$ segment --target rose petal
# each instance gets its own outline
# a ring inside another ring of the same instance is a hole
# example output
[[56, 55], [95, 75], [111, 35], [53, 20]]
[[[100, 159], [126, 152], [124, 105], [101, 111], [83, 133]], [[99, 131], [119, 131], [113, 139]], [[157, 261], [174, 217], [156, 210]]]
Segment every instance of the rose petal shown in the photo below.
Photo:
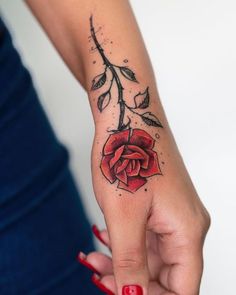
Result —
[[122, 158], [127, 159], [136, 160], [140, 159], [139, 160], [143, 159], [143, 156], [139, 153], [136, 152], [128, 154], [124, 154], [123, 153]]
[[121, 182], [118, 183], [118, 188], [123, 189], [130, 192], [134, 193], [135, 192], [142, 186], [147, 182], [146, 179], [139, 176], [135, 177], [129, 177], [128, 180], [127, 186], [125, 183]]
[[124, 146], [125, 147], [123, 144], [122, 146], [118, 148], [115, 152], [114, 156], [110, 161], [110, 168], [112, 168], [117, 162], [120, 158], [124, 150]]
[[133, 168], [132, 169], [132, 164], [129, 160], [128, 166], [127, 164], [126, 172], [129, 173], [131, 172]]
[[108, 155], [110, 156], [105, 156], [102, 158], [100, 167], [103, 174], [110, 183], [114, 183], [116, 179], [115, 172], [114, 174], [114, 169], [110, 169], [109, 164], [110, 161], [112, 157], [112, 155]]
[[136, 168], [135, 167], [135, 165], [136, 161], [134, 160], [132, 160], [132, 169]]
[[122, 163], [123, 164], [119, 164], [121, 165], [117, 166], [116, 170], [116, 174], [117, 174], [124, 170], [127, 166], [129, 162], [128, 158], [127, 160], [126, 158]]
[[127, 148], [130, 152], [130, 150], [133, 151], [137, 152], [143, 156], [143, 157], [142, 161], [140, 158], [141, 162], [141, 167], [147, 169], [149, 160], [149, 155], [141, 148], [137, 146], [133, 145], [127, 145]]
[[131, 171], [127, 171], [126, 169], [127, 175], [128, 177], [133, 176], [138, 176], [139, 174], [140, 169], [141, 165], [140, 166], [140, 161], [135, 161], [134, 168], [133, 166]]
[[122, 183], [127, 184], [128, 179], [127, 176], [126, 172], [127, 171], [123, 170], [121, 172], [116, 174], [117, 179], [119, 179]]
[[122, 164], [121, 159], [117, 160], [119, 161], [114, 165], [114, 171], [116, 175], [116, 172], [119, 166]]
[[143, 130], [139, 129], [133, 129], [133, 132], [130, 138], [130, 139], [129, 143], [135, 145], [136, 145], [141, 148], [146, 149], [152, 149], [154, 145], [155, 141], [148, 133]]
[[105, 155], [113, 154], [119, 147], [127, 143], [129, 139], [130, 130], [123, 130], [125, 131], [118, 132], [110, 135], [107, 141], [104, 146], [103, 153]]
[[149, 161], [148, 168], [146, 169], [141, 168], [140, 171], [139, 175], [143, 177], [149, 177], [153, 175], [160, 174], [162, 174], [160, 168], [157, 153], [151, 150], [146, 150], [146, 151], [149, 155]]

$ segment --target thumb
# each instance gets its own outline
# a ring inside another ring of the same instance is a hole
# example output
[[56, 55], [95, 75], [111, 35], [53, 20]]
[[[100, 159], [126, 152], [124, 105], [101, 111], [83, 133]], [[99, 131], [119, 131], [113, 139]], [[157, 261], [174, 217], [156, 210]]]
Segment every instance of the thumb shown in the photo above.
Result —
[[113, 204], [107, 212], [104, 212], [106, 222], [111, 243], [113, 267], [117, 289], [117, 295], [146, 295], [147, 293], [149, 277], [148, 274], [148, 270], [146, 250], [146, 227], [147, 215], [143, 206], [137, 202], [132, 202], [135, 200], [133, 199], [126, 200], [124, 197], [122, 201], [121, 199], [117, 202], [115, 202], [115, 209]]

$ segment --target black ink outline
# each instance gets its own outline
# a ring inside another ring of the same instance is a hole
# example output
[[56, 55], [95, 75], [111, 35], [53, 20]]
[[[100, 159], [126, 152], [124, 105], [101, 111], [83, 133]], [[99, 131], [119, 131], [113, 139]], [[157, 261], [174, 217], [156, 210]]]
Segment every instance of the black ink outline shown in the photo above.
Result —
[[[156, 141], [152, 136], [153, 142], [154, 140], [153, 146], [151, 150], [151, 151], [155, 153], [157, 157], [157, 164], [158, 170], [161, 172], [157, 173], [154, 173], [153, 175], [145, 177], [141, 177], [145, 179], [146, 179], [156, 175], [163, 175], [160, 163], [159, 162], [159, 158], [158, 153], [154, 150], [153, 150], [155, 146]], [[119, 182], [117, 183], [122, 182], [117, 178], [112, 182], [108, 179], [107, 178], [103, 172], [102, 167], [102, 161], [99, 166], [102, 174], [109, 182], [109, 183], [113, 184], [117, 181]], [[103, 144], [102, 155], [102, 159], [109, 155], [105, 155], [104, 150], [106, 145], [109, 140], [111, 135], [110, 134], [106, 141], [104, 145]], [[123, 145], [128, 145], [132, 136], [133, 129], [129, 129], [129, 131], [128, 140], [126, 144]], [[117, 188], [127, 191], [130, 193], [134, 194], [134, 192], [132, 192], [124, 188], [118, 187], [118, 185], [117, 184]], [[140, 185], [139, 189], [144, 186], [147, 182], [146, 182], [141, 186]], [[139, 128], [135, 128], [135, 130], [138, 130], [143, 131], [143, 130]], [[121, 147], [121, 145], [118, 147], [117, 148]], [[136, 146], [141, 147], [137, 145], [136, 145]], [[132, 144], [134, 145], [136, 144]], [[131, 176], [130, 178], [132, 178]]]
[[[124, 119], [126, 108], [133, 113], [139, 116], [147, 125], [157, 127], [163, 128], [163, 126], [158, 118], [150, 112], [148, 112], [141, 114], [133, 110], [136, 109], [143, 109], [148, 107], [149, 105], [150, 96], [149, 91], [149, 87], [146, 88], [144, 92], [137, 93], [134, 97], [135, 107], [133, 108], [127, 105], [125, 101], [123, 92], [124, 88], [122, 84], [121, 80], [119, 76], [119, 73], [125, 78], [130, 81], [138, 83], [137, 78], [136, 80], [135, 74], [131, 69], [125, 66], [119, 66], [112, 63], [110, 61], [106, 56], [102, 47], [97, 38], [93, 23], [93, 17], [91, 14], [90, 19], [90, 26], [91, 36], [98, 51], [103, 61], [105, 67], [104, 72], [96, 76], [92, 81], [92, 85], [91, 90], [96, 90], [103, 86], [105, 83], [102, 79], [102, 83], [98, 83], [98, 87], [94, 87], [95, 79], [100, 76], [102, 78], [107, 76], [105, 71], [110, 70], [112, 77], [108, 90], [104, 92], [104, 94], [111, 91], [112, 86], [114, 81], [115, 81], [117, 87], [118, 93], [118, 102], [120, 109], [119, 120], [117, 130], [114, 130], [114, 132], [120, 131], [130, 127], [130, 122], [127, 124], [124, 123]], [[144, 95], [146, 92], [146, 97], [144, 97], [144, 100], [148, 98], [148, 101], [143, 102], [138, 107], [136, 104], [135, 98], [140, 95]], [[154, 117], [156, 122], [153, 123], [153, 125], [147, 124], [147, 120], [145, 120], [144, 114], [146, 114], [149, 113]], [[99, 108], [101, 113], [105, 106], [103, 109]], [[116, 72], [118, 68], [119, 72]], [[143, 107], [143, 103], [145, 106]]]
[[[137, 112], [137, 110], [143, 110], [149, 107], [150, 99], [149, 86], [143, 92], [139, 91], [133, 98], [135, 107], [128, 106], [124, 98], [124, 88], [121, 79], [122, 77], [132, 82], [139, 83], [135, 76], [135, 73], [131, 69], [126, 66], [118, 66], [110, 62], [110, 61], [106, 56], [102, 47], [97, 38], [93, 23], [93, 17], [91, 14], [90, 19], [90, 28], [91, 36], [89, 36], [89, 41], [91, 37], [94, 42], [95, 46], [101, 57], [103, 61], [104, 67], [103, 73], [99, 74], [93, 78], [92, 82], [91, 91], [95, 91], [101, 88], [106, 84], [107, 80], [107, 70], [109, 70], [112, 76], [110, 82], [109, 88], [99, 95], [97, 103], [97, 107], [101, 113], [109, 104], [112, 99], [111, 90], [114, 84], [116, 85], [118, 93], [118, 103], [120, 108], [119, 119], [118, 125], [116, 130], [111, 130], [107, 132], [118, 133], [127, 130], [129, 131], [127, 144], [126, 142], [125, 145], [128, 145], [134, 129], [130, 128], [131, 120], [127, 114], [128, 122], [124, 124], [124, 120], [126, 109], [132, 113], [139, 116], [145, 124], [149, 126], [163, 128], [163, 126], [160, 121], [155, 115], [148, 111], [144, 113]], [[160, 172], [146, 177], [139, 176], [146, 180], [146, 179], [155, 175], [162, 175], [161, 167], [159, 161], [157, 152], [153, 150], [156, 141], [152, 136], [153, 142], [153, 146], [150, 150], [156, 155], [157, 163], [157, 167]], [[100, 164], [100, 169], [104, 177], [112, 184], [118, 181], [118, 186], [121, 181], [117, 178], [112, 182], [107, 178], [103, 172], [102, 167], [102, 162], [105, 156], [109, 156], [104, 154], [104, 149], [111, 135], [107, 139], [103, 147], [102, 154], [102, 160]], [[117, 188], [127, 191], [131, 193], [135, 193], [127, 189], [117, 186]], [[105, 106], [104, 101], [108, 94], [109, 98]], [[135, 176], [132, 176], [127, 179], [135, 178]], [[139, 189], [145, 185], [147, 181], [143, 185], [138, 188]], [[141, 129], [135, 128], [135, 130], [139, 130], [144, 131]], [[149, 136], [151, 136], [145, 131]], [[139, 101], [136, 99], [139, 98]]]

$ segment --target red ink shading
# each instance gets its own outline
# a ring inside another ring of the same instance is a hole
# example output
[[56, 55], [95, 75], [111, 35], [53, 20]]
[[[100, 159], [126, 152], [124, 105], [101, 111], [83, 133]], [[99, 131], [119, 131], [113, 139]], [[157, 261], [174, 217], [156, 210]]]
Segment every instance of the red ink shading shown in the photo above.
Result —
[[101, 163], [101, 169], [103, 174], [110, 183], [119, 182], [117, 187], [133, 193], [141, 187], [147, 182], [146, 178], [159, 174], [160, 175], [162, 174], [160, 168], [157, 153], [153, 149], [155, 141], [147, 132], [140, 129], [130, 129], [122, 131], [110, 135], [103, 149], [103, 155]]

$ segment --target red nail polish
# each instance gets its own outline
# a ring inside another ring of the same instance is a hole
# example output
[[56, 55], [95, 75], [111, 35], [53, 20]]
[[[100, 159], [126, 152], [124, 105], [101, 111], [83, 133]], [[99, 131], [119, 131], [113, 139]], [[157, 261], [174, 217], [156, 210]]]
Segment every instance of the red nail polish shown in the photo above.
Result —
[[108, 289], [100, 282], [99, 277], [95, 274], [94, 274], [91, 279], [94, 284], [102, 291], [106, 294], [109, 295], [116, 295], [113, 292]]
[[128, 286], [124, 286], [122, 289], [122, 295], [143, 295], [143, 292], [141, 287], [137, 285], [126, 285]]
[[78, 257], [77, 255], [77, 260], [82, 264], [92, 271], [99, 274], [99, 273], [91, 264], [86, 261], [86, 256], [83, 252], [79, 252]]
[[98, 239], [98, 240], [104, 244], [105, 245], [107, 245], [103, 239], [102, 238], [100, 234], [100, 232], [96, 225], [93, 225], [92, 228], [92, 230], [94, 234]]

